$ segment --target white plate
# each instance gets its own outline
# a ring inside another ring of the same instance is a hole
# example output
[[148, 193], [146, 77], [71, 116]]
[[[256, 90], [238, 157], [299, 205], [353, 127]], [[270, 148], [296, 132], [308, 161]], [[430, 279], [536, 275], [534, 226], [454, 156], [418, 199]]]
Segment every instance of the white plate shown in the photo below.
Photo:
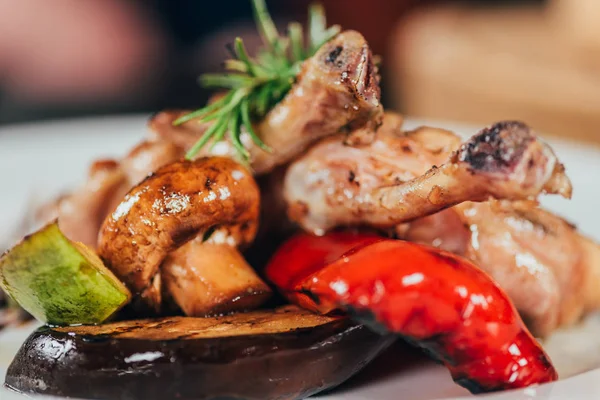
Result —
[[[145, 135], [146, 116], [84, 119], [31, 125], [11, 126], [0, 129], [0, 246], [15, 239], [10, 237], [29, 204], [36, 203], [62, 190], [76, 185], [84, 178], [90, 160], [99, 157], [118, 157]], [[571, 376], [554, 384], [524, 390], [484, 396], [487, 399], [501, 400], [540, 399], [600, 399], [600, 317], [591, 317], [583, 327], [556, 334], [545, 345], [562, 376]], [[400, 398], [414, 400], [447, 399], [469, 396], [465, 390], [453, 384], [444, 368], [425, 362], [399, 367], [393, 365], [404, 356], [400, 349], [395, 349], [370, 366], [368, 371], [340, 390], [319, 398], [330, 400], [395, 399]], [[578, 224], [583, 232], [600, 240], [600, 215], [597, 211], [598, 176], [600, 172], [600, 148], [557, 141], [550, 141], [566, 166], [575, 188], [573, 199], [568, 201], [553, 197], [543, 199], [543, 204]], [[14, 353], [31, 329], [0, 331], [0, 379]], [[440, 126], [468, 136], [475, 133], [478, 128], [433, 122], [428, 125]], [[0, 399], [21, 399], [24, 397], [0, 390]], [[408, 121], [407, 126], [420, 125], [423, 121]], [[594, 353], [598, 358], [588, 356]]]

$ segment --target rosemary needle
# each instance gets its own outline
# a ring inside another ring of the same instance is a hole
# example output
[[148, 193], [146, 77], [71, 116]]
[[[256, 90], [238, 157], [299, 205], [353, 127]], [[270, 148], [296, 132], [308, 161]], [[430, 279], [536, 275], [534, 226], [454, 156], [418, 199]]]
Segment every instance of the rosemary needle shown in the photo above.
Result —
[[226, 94], [218, 100], [200, 109], [178, 118], [173, 125], [178, 125], [193, 120], [203, 123], [214, 121], [186, 154], [186, 158], [191, 159], [212, 140], [211, 147], [224, 139], [228, 135], [241, 160], [247, 162], [250, 155], [241, 140], [242, 132], [246, 132], [253, 142], [261, 149], [268, 152], [273, 151], [260, 139], [252, 124], [261, 120], [290, 90], [303, 61], [310, 57], [326, 42], [339, 33], [339, 25], [327, 28], [323, 6], [313, 4], [309, 9], [308, 41], [305, 45], [303, 26], [295, 21], [288, 26], [288, 36], [280, 36], [266, 6], [265, 0], [251, 0], [258, 30], [265, 45], [254, 58], [249, 56], [242, 39], [236, 38], [232, 47], [235, 58], [225, 61], [225, 73], [203, 75], [200, 79], [201, 85], [208, 88], [227, 89]]

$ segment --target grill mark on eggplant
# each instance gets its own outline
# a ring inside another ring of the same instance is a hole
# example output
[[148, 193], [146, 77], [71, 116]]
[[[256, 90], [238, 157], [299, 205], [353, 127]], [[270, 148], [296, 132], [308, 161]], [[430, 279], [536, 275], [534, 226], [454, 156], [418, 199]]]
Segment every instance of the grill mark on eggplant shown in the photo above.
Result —
[[[394, 341], [394, 336], [381, 336], [361, 325], [357, 325], [346, 318], [329, 318], [311, 314], [298, 308], [288, 307], [278, 312], [292, 321], [307, 317], [312, 321], [326, 321], [315, 326], [273, 333], [196, 339], [182, 332], [169, 340], [123, 338], [117, 337], [121, 332], [138, 330], [144, 324], [150, 330], [175, 328], [171, 325], [178, 319], [130, 321], [128, 329], [116, 329], [121, 322], [99, 327], [42, 328], [32, 334], [20, 349], [7, 374], [5, 386], [24, 393], [41, 393], [80, 398], [122, 398], [125, 392], [129, 398], [160, 399], [236, 398], [253, 399], [276, 398], [303, 398], [338, 385], [362, 368], [377, 354]], [[266, 311], [247, 318], [242, 313], [232, 317], [212, 318], [222, 324], [235, 326], [236, 319], [257, 325], [257, 329], [271, 324]], [[53, 343], [61, 343], [62, 353], [57, 359], [48, 355], [56, 351], [48, 347]], [[103, 334], [81, 335], [75, 332], [99, 330]], [[311, 365], [310, 373], [303, 373], [302, 367], [307, 363]], [[117, 336], [105, 333], [107, 327], [113, 329]]]

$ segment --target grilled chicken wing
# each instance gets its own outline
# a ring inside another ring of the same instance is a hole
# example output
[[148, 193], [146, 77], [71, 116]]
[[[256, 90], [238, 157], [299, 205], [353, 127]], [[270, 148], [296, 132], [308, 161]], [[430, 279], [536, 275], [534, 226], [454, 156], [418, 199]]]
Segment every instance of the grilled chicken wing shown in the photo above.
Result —
[[[393, 229], [398, 237], [435, 246], [470, 258], [493, 277], [507, 292], [536, 335], [544, 336], [560, 325], [569, 324], [579, 319], [583, 312], [600, 307], [599, 295], [590, 282], [600, 283], [600, 248], [563, 220], [529, 202], [465, 202], [440, 212], [414, 219], [416, 212], [409, 212], [408, 223], [403, 219], [408, 215], [404, 210], [388, 219], [390, 208], [380, 207], [386, 219], [372, 217], [372, 206], [373, 193], [417, 185], [415, 192], [427, 193], [427, 196], [404, 196], [409, 207], [415, 207], [426, 215], [431, 209], [432, 173], [436, 182], [452, 182], [441, 191], [458, 190], [458, 195], [474, 196], [476, 200], [484, 200], [480, 183], [487, 180], [490, 174], [498, 174], [483, 192], [513, 198], [521, 198], [545, 190], [570, 195], [570, 185], [550, 149], [528, 134], [519, 137], [525, 137], [525, 151], [511, 151], [511, 147], [523, 143], [523, 139], [501, 146], [495, 141], [493, 129], [484, 131], [461, 147], [457, 136], [447, 131], [429, 128], [403, 132], [397, 116], [387, 113], [375, 140], [369, 145], [348, 146], [333, 138], [322, 141], [290, 166], [285, 181], [285, 196], [289, 203], [289, 215], [305, 229], [318, 234], [339, 225], [368, 225]], [[433, 165], [441, 165], [449, 159], [446, 165], [427, 173]], [[529, 168], [538, 173], [532, 175]], [[418, 202], [426, 203], [420, 208]]]
[[[436, 163], [420, 163], [421, 172], [424, 165], [430, 170], [421, 175], [412, 171], [414, 176], [408, 176], [406, 168], [396, 169], [392, 160], [402, 161], [408, 155], [406, 165], [415, 160], [424, 160], [425, 155], [419, 156], [420, 148], [427, 150], [426, 143], [435, 148], [424, 153], [438, 161], [456, 144], [455, 136], [448, 132], [431, 129], [406, 133], [383, 127], [377, 140], [370, 145], [347, 148], [338, 140], [321, 143], [290, 167], [285, 184], [286, 198], [290, 206], [290, 217], [307, 229], [319, 233], [340, 225], [368, 224], [374, 226], [389, 227], [434, 213], [465, 201], [484, 201], [490, 198], [514, 200], [531, 199], [542, 193], [557, 193], [570, 198], [571, 185], [555, 155], [549, 147], [536, 137], [526, 125], [518, 122], [501, 122], [483, 130], [466, 142], [437, 168]], [[328, 182], [330, 172], [336, 169], [338, 174], [340, 165], [345, 171], [344, 188], [339, 191], [341, 182], [338, 175]], [[405, 156], [402, 148], [410, 149]], [[336, 209], [334, 213], [329, 212], [332, 207]], [[411, 154], [414, 148], [416, 155]]]
[[291, 219], [297, 222], [306, 230], [320, 234], [336, 226], [366, 223], [364, 205], [371, 201], [371, 193], [378, 188], [400, 184], [411, 180], [425, 173], [430, 166], [442, 164], [460, 144], [459, 138], [449, 131], [431, 128], [423, 128], [408, 132], [402, 131], [402, 117], [392, 113], [387, 113], [373, 143], [353, 146], [345, 145], [342, 137], [337, 136], [326, 139], [311, 148], [307, 154], [291, 164], [286, 175], [284, 185], [284, 195], [289, 207], [288, 212]]
[[[380, 99], [379, 76], [369, 47], [363, 36], [354, 31], [345, 31], [327, 43], [311, 58], [305, 62], [294, 86], [282, 101], [256, 127], [256, 131], [264, 142], [273, 149], [273, 153], [268, 153], [255, 146], [247, 135], [242, 135], [242, 142], [250, 153], [250, 162], [254, 171], [258, 174], [266, 173], [279, 165], [286, 164], [318, 139], [343, 131], [349, 132], [366, 125], [373, 127], [380, 122], [382, 111]], [[168, 111], [157, 114], [152, 120], [150, 126], [154, 133], [188, 150], [202, 135], [209, 125], [191, 121], [179, 126], [173, 126], [173, 122], [187, 111]], [[236, 157], [237, 153], [231, 143], [224, 141], [205, 151], [202, 155], [212, 154]], [[373, 132], [373, 128], [366, 131]]]

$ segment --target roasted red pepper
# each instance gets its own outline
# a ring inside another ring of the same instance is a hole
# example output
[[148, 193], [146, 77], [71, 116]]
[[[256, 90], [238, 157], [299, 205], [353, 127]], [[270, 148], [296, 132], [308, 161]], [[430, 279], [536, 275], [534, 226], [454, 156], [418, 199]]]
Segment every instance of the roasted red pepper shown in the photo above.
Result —
[[454, 380], [474, 393], [522, 387], [557, 380], [557, 374], [548, 357], [526, 328], [509, 299], [491, 278], [470, 262], [450, 253], [413, 243], [367, 236], [338, 233], [319, 238], [304, 234], [293, 238], [278, 251], [267, 268], [267, 276], [292, 302], [325, 313], [338, 309], [349, 313], [360, 321], [376, 329], [399, 334], [414, 342], [428, 351], [449, 369]]
[[385, 239], [374, 234], [370, 234], [347, 232], [333, 232], [321, 237], [306, 234], [294, 236], [281, 246], [271, 259], [266, 269], [266, 275], [282, 292], [291, 302], [310, 310], [327, 314], [338, 306], [329, 307], [326, 305], [317, 303], [306, 293], [302, 293], [301, 286], [308, 276], [320, 270], [328, 264], [335, 261], [350, 249], [367, 245]]

